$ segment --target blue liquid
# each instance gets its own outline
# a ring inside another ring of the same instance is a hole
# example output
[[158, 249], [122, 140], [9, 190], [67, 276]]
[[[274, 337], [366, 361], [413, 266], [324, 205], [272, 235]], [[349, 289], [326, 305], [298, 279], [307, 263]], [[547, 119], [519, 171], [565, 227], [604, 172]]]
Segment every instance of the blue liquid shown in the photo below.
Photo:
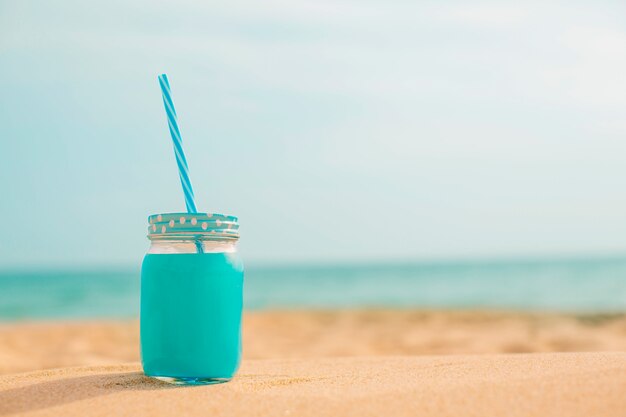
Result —
[[191, 383], [196, 380], [229, 380], [235, 373], [241, 360], [241, 326], [243, 282], [243, 265], [239, 257], [232, 253], [209, 253], [205, 254], [147, 254], [143, 261], [141, 279], [141, 355], [145, 375], [172, 378]]

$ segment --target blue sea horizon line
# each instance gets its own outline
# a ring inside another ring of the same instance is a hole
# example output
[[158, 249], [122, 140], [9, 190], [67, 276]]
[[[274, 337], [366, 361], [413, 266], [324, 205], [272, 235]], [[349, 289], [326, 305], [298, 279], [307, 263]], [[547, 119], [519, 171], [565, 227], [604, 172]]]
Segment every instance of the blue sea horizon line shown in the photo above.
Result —
[[[547, 257], [481, 260], [477, 259], [452, 261], [434, 260], [304, 263], [253, 263], [246, 268], [244, 291], [244, 307], [250, 310], [277, 309], [391, 308], [429, 308], [531, 310], [575, 312], [626, 312], [626, 255], [605, 256]], [[57, 318], [137, 317], [139, 313], [140, 267], [110, 266], [104, 268], [79, 266], [69, 269], [57, 267], [50, 269], [0, 271], [0, 319]]]
[[[352, 258], [324, 260], [289, 260], [251, 261], [245, 262], [246, 268], [263, 269], [293, 269], [362, 268], [422, 266], [462, 266], [514, 264], [525, 265], [539, 264], [615, 262], [626, 261], [626, 253], [615, 252], [613, 253], [591, 253], [544, 255], [481, 256], [473, 257], [457, 257], [415, 258], [405, 257], [381, 259], [358, 259]], [[0, 265], [0, 275], [30, 273], [86, 273], [98, 271], [115, 273], [120, 272], [126, 273], [132, 271], [140, 272], [141, 262], [135, 264], [117, 263], [67, 264], [18, 265], [4, 266]]]

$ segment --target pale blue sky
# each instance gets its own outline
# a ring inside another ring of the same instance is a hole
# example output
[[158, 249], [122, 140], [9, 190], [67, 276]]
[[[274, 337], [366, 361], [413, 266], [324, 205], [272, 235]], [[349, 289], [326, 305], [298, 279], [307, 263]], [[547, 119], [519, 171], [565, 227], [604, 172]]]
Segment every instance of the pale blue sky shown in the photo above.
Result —
[[251, 262], [419, 259], [626, 253], [626, 3], [619, 1], [442, 2], [388, 1], [66, 1], [0, 1], [0, 267], [139, 263], [148, 245], [145, 235], [147, 214], [182, 210], [184, 205], [156, 77], [161, 71], [169, 74], [199, 208], [240, 216], [243, 254]]

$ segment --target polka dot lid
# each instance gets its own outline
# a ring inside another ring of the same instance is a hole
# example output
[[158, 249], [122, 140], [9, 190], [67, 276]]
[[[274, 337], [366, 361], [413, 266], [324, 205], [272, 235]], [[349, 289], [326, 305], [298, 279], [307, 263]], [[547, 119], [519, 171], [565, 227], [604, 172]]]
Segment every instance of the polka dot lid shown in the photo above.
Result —
[[209, 213], [163, 213], [149, 216], [148, 238], [152, 240], [161, 239], [185, 239], [187, 238], [211, 240], [239, 239], [239, 226], [237, 217], [219, 214]]

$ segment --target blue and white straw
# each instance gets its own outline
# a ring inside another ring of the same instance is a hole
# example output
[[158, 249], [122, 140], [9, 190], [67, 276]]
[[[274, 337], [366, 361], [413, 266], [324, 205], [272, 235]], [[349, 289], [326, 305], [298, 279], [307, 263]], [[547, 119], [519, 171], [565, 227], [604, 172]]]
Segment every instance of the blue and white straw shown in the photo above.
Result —
[[189, 171], [182, 145], [182, 140], [177, 120], [177, 116], [171, 96], [171, 91], [168, 79], [166, 74], [161, 74], [158, 78], [162, 93], [163, 100], [168, 120], [169, 129], [173, 143], [181, 182], [185, 198], [186, 207], [188, 213], [197, 213], [193, 189], [189, 176]]

